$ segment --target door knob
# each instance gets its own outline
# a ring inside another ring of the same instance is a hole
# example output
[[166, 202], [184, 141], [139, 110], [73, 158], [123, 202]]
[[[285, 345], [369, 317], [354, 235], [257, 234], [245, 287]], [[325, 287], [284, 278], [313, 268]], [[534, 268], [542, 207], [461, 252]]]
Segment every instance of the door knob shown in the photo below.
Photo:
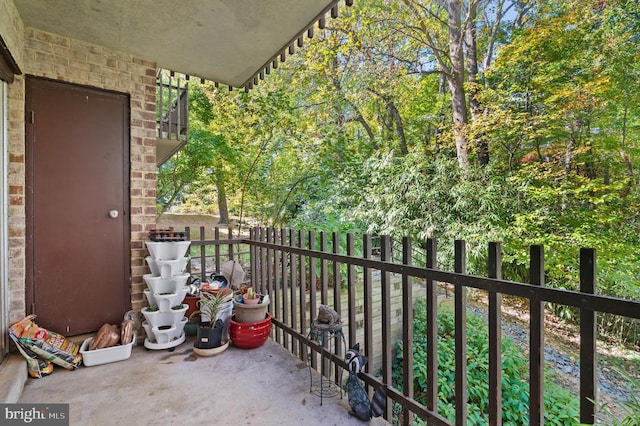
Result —
[[118, 217], [119, 215], [118, 211], [116, 210], [110, 210], [109, 213], [109, 217], [114, 219]]

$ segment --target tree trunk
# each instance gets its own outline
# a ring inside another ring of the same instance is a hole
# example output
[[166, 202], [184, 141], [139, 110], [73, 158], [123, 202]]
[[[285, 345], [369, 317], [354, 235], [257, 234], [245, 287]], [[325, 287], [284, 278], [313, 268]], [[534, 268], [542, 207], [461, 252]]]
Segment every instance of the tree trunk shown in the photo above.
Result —
[[408, 149], [402, 121], [399, 111], [390, 97], [386, 97], [385, 101], [387, 106], [387, 109], [389, 113], [391, 118], [395, 124], [396, 133], [399, 138], [400, 142], [401, 153], [406, 156], [408, 153]]
[[459, 166], [465, 173], [468, 169], [468, 154], [466, 132], [466, 127], [468, 123], [464, 85], [465, 65], [461, 15], [463, 1], [459, 0], [442, 0], [445, 4], [448, 15], [447, 23], [449, 35], [449, 55], [448, 62], [443, 50], [438, 44], [438, 37], [431, 32], [426, 24], [422, 8], [417, 7], [415, 2], [411, 0], [403, 0], [403, 2], [420, 21], [420, 29], [425, 37], [425, 44], [431, 49], [439, 67], [447, 79], [451, 94], [454, 138]]
[[631, 158], [626, 149], [626, 142], [627, 124], [629, 105], [629, 99], [630, 95], [628, 91], [625, 91], [625, 101], [623, 118], [622, 127], [622, 131], [620, 147], [620, 154], [622, 158], [624, 163], [627, 166], [628, 182], [623, 189], [621, 193], [621, 197], [626, 197], [630, 192], [632, 188], [634, 171], [633, 164]]
[[[476, 36], [477, 4], [474, 2], [470, 2], [469, 6], [465, 39], [467, 58], [466, 64], [467, 72], [467, 81], [469, 84], [469, 102], [471, 119], [474, 123], [478, 121], [482, 113], [480, 101], [478, 99], [478, 95], [480, 88], [477, 77], [478, 75], [478, 66]], [[486, 139], [482, 133], [475, 135], [475, 144], [478, 164], [481, 166], [487, 165], [489, 161], [489, 154]]]
[[468, 156], [467, 143], [465, 132], [468, 121], [466, 105], [466, 98], [464, 88], [464, 54], [461, 24], [461, 7], [462, 3], [458, 0], [447, 0], [448, 21], [449, 31], [449, 47], [451, 62], [451, 75], [448, 80], [452, 100], [453, 122], [454, 139], [456, 146], [456, 152], [459, 165], [464, 170], [468, 170]]
[[225, 181], [221, 174], [217, 174], [216, 178], [217, 196], [218, 205], [219, 211], [219, 224], [229, 224], [229, 216], [227, 202], [225, 186]]
[[[574, 157], [574, 149], [575, 145], [574, 141], [572, 137], [570, 137], [565, 149], [564, 166], [565, 180], [569, 180], [568, 179], [572, 169], [572, 165]], [[563, 189], [561, 197], [561, 210], [565, 210], [568, 206], [568, 198], [567, 191]]]
[[[378, 150], [378, 146], [373, 131], [361, 112], [358, 106], [349, 100], [343, 90], [340, 80], [335, 76], [332, 80], [334, 86], [338, 91], [347, 104], [353, 109], [355, 117], [352, 121], [358, 122], [362, 125], [366, 132], [372, 144], [373, 149], [376, 151]], [[337, 67], [335, 59], [333, 63], [334, 68]]]
[[476, 86], [477, 82], [478, 70], [476, 37], [476, 22], [477, 10], [475, 2], [471, 2], [469, 6], [467, 22], [467, 28], [465, 36], [465, 41], [467, 57], [466, 63], [467, 73], [467, 80], [470, 84], [471, 88], [469, 92], [469, 97], [470, 111], [472, 120], [476, 120], [480, 110], [480, 104], [477, 98], [477, 93], [478, 91]]

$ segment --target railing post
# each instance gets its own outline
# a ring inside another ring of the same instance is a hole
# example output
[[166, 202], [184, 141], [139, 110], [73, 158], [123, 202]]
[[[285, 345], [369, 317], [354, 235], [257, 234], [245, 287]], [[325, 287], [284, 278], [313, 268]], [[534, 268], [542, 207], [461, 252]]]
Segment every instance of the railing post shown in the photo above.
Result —
[[[384, 384], [392, 384], [392, 350], [391, 327], [391, 285], [390, 272], [386, 269], [381, 271], [381, 276], [382, 298], [381, 302], [382, 306], [382, 378]], [[387, 235], [381, 235], [381, 260], [384, 262], [391, 262], [391, 238]], [[384, 418], [390, 422], [392, 418], [392, 404], [387, 404]]]
[[[280, 261], [281, 253], [277, 248], [272, 250], [273, 255], [272, 256], [273, 261], [269, 268], [273, 270], [274, 278], [270, 286], [270, 295], [273, 299], [272, 312], [273, 317], [284, 322], [284, 319], [281, 314], [280, 286], [281, 280], [281, 276]], [[275, 244], [279, 244], [278, 229], [274, 228], [272, 229], [273, 235], [272, 242]], [[275, 335], [275, 339], [278, 343], [282, 343], [280, 339], [280, 328], [276, 326]]]
[[[257, 246], [250, 242], [250, 247], [254, 249], [250, 252], [250, 262], [251, 280], [248, 286], [252, 286], [255, 289], [259, 288], [259, 283], [260, 279], [259, 274], [260, 256], [259, 258], [260, 248]], [[252, 228], [251, 241], [259, 241], [259, 228], [256, 226]]]
[[[274, 250], [271, 248], [267, 248], [266, 253], [266, 264], [265, 264], [267, 280], [266, 281], [267, 292], [273, 300], [272, 301], [272, 308], [271, 308], [273, 317], [277, 318], [276, 313], [274, 307], [276, 303], [277, 298], [273, 291], [273, 279], [274, 271], [273, 264]], [[267, 243], [273, 243], [275, 231], [268, 227], [266, 230]], [[272, 337], [275, 336], [275, 327], [272, 327], [271, 333]]]
[[[290, 276], [290, 307], [291, 311], [290, 324], [292, 329], [296, 330], [297, 312], [297, 287], [298, 283], [297, 278], [297, 257], [294, 253], [290, 253], [289, 278]], [[295, 241], [296, 235], [292, 229], [289, 229], [289, 246], [293, 247], [297, 246]], [[298, 346], [292, 337], [292, 351], [294, 355], [298, 355]], [[301, 310], [305, 307], [301, 305]]]
[[[207, 282], [206, 253], [206, 247], [203, 243], [200, 248], [201, 276], [201, 281], [203, 284]], [[206, 238], [206, 234], [204, 226], [200, 226], [200, 240], [205, 242]], [[219, 245], [214, 246], [217, 248]]]
[[[356, 281], [355, 272], [355, 268], [353, 264], [349, 263], [347, 269], [347, 287], [348, 309], [348, 342], [349, 348], [356, 344], [357, 325], [356, 327], [356, 294], [355, 279]], [[347, 256], [354, 257], [354, 233], [347, 233], [346, 238], [346, 244]]]
[[[306, 328], [307, 330], [306, 321], [306, 273], [305, 260], [302, 255], [298, 255], [299, 275], [300, 288], [299, 295], [300, 317], [300, 332], [302, 335], [306, 335]], [[307, 351], [305, 343], [301, 339], [300, 346], [300, 352], [302, 355], [302, 360], [307, 362]], [[304, 248], [304, 232], [299, 229], [298, 236], [297, 247]]]
[[[413, 356], [413, 307], [412, 278], [404, 272], [402, 275], [402, 301], [403, 311], [402, 315], [403, 333], [403, 394], [409, 398], [413, 399], [414, 393], [413, 373], [414, 369]], [[412, 265], [412, 246], [410, 237], [404, 236], [402, 242], [402, 264], [407, 265]], [[409, 410], [403, 409], [403, 424], [407, 426], [413, 424], [413, 416]]]
[[[333, 261], [333, 276], [334, 282], [333, 295], [334, 299], [333, 302], [334, 308], [337, 313], [341, 315], [341, 278], [340, 265], [338, 261]], [[338, 232], [333, 231], [332, 234], [332, 251], [335, 255], [340, 253], [340, 245], [339, 236]]]
[[[333, 261], [333, 277], [334, 282], [333, 295], [333, 303], [335, 311], [342, 317], [341, 306], [341, 279], [340, 266], [337, 261]], [[335, 230], [332, 234], [332, 252], [335, 254], [339, 254], [340, 250], [339, 235]], [[343, 349], [341, 346], [342, 340], [337, 335], [335, 338], [334, 347], [336, 348], [335, 352], [338, 357], [342, 357]], [[334, 377], [336, 383], [338, 383], [341, 376], [338, 368], [335, 368]]]
[[[321, 303], [328, 306], [328, 263], [326, 259], [322, 258], [320, 261], [321, 267], [320, 271], [321, 287]], [[320, 231], [320, 251], [324, 253], [328, 252], [328, 247], [327, 236], [325, 231]]]
[[[228, 246], [228, 256], [227, 260], [234, 260], [235, 256], [234, 247], [233, 243], [229, 243]], [[233, 230], [232, 226], [228, 226], [227, 231], [227, 237], [229, 240], [233, 239]], [[219, 267], [216, 271], [220, 271]]]
[[257, 260], [255, 256], [256, 248], [251, 242], [255, 240], [255, 228], [253, 227], [249, 229], [249, 241], [250, 239], [249, 248], [249, 265], [251, 277], [251, 285], [254, 289], [258, 289], [255, 282], [255, 278], [256, 266]]
[[[261, 267], [260, 275], [261, 277], [260, 282], [260, 292], [264, 293], [267, 292], [268, 267], [267, 258], [268, 249], [261, 247], [260, 250], [260, 269]], [[263, 242], [268, 239], [268, 229], [261, 227], [260, 230], [260, 241]]]
[[[214, 248], [215, 257], [214, 260], [214, 271], [219, 273], [220, 269], [220, 255], [221, 253], [219, 244], [216, 244]], [[220, 231], [219, 227], [214, 227], [214, 238], [216, 241], [220, 240]], [[201, 227], [201, 240], [205, 241], [204, 227]], [[204, 274], [203, 278], [203, 282], [205, 282], [206, 276], [206, 267], [203, 266]]]
[[164, 84], [163, 80], [162, 71], [159, 71], [157, 75], [157, 85], [159, 85], [158, 105], [156, 113], [156, 118], [158, 125], [158, 138], [163, 138], [163, 133], [162, 126], [163, 122], [164, 104]]
[[[454, 301], [455, 311], [454, 313], [455, 319], [455, 397], [456, 425], [463, 426], [467, 424], [467, 360], [466, 321], [467, 300], [466, 287], [458, 284], [455, 288], [455, 296]], [[466, 244], [464, 240], [455, 240], [455, 249], [454, 272], [461, 274], [466, 274]]]
[[[596, 380], [596, 313], [590, 310], [580, 309], [580, 424], [593, 424], [595, 420]], [[595, 249], [589, 248], [581, 248], [580, 253], [580, 291], [584, 293], [595, 294], [596, 286], [596, 253]]]
[[168, 110], [167, 116], [168, 120], [168, 132], [167, 139], [172, 139], [172, 114], [170, 113], [170, 109], [173, 102], [172, 92], [173, 86], [172, 79], [173, 73], [170, 73], [169, 77], [168, 78]]
[[[186, 226], [185, 229], [185, 235], [187, 239], [187, 240], [191, 241], [190, 228], [191, 227]], [[191, 258], [187, 264], [186, 271], [190, 274], [192, 273], [192, 269]], [[190, 245], [188, 253], [190, 257], [192, 253], [193, 246]]]
[[[364, 341], [365, 355], [371, 359], [373, 355], [373, 345], [372, 302], [372, 272], [370, 268], [364, 266], [363, 273], [364, 319]], [[363, 259], [370, 259], [372, 251], [372, 239], [370, 234], [365, 234], [363, 237]], [[372, 366], [370, 362], [365, 365], [365, 370], [368, 374], [372, 372]]]
[[[540, 300], [536, 293], [532, 292], [530, 301], [530, 387], [529, 408], [530, 412], [529, 421], [531, 426], [539, 426], [544, 424], [544, 302]], [[542, 245], [532, 245], [530, 249], [530, 283], [539, 286], [544, 286], [544, 251]]]
[[[317, 310], [316, 306], [317, 300], [317, 290], [316, 259], [311, 254], [308, 259], [310, 280], [309, 284], [310, 288], [310, 308], [309, 312], [310, 318], [310, 323], [315, 319]], [[309, 250], [316, 250], [316, 236], [315, 231], [312, 230], [308, 232], [308, 246]], [[312, 348], [311, 359], [312, 367], [317, 370], [317, 358], [314, 354]]]
[[[502, 380], [501, 335], [501, 303], [502, 295], [491, 289], [488, 293], [488, 324], [489, 348], [489, 425], [500, 426], [502, 423]], [[489, 242], [488, 265], [488, 277], [493, 278], [502, 279], [501, 258], [501, 247], [500, 243], [494, 242]]]
[[[287, 259], [288, 255], [284, 248], [281, 248], [279, 257], [280, 261], [281, 275], [280, 279], [282, 295], [281, 296], [282, 303], [281, 312], [281, 318], [283, 323], [287, 325], [289, 313], [288, 289], [287, 264]], [[286, 230], [282, 228], [280, 230], [280, 243], [282, 246], [286, 246]], [[283, 346], [287, 349], [289, 349], [287, 334], [283, 332]], [[278, 280], [276, 284], [278, 287]]]
[[[321, 270], [320, 268], [321, 290], [321, 304], [328, 305], [328, 261], [324, 257], [320, 259]], [[320, 231], [320, 250], [323, 254], [328, 252], [328, 246], [327, 235], [325, 231]], [[321, 360], [324, 360], [323, 364], [321, 367], [321, 374], [327, 377], [330, 377], [330, 367], [329, 360], [321, 356]], [[329, 343], [323, 341], [325, 345], [321, 350], [323, 351], [327, 348]]]
[[[426, 316], [427, 326], [426, 330], [427, 376], [427, 387], [426, 391], [427, 397], [426, 406], [430, 411], [437, 412], [438, 390], [438, 347], [437, 304], [437, 286], [433, 279], [427, 279], [426, 284]], [[426, 268], [435, 270], [437, 267], [437, 241], [430, 237], [427, 241], [427, 249]]]

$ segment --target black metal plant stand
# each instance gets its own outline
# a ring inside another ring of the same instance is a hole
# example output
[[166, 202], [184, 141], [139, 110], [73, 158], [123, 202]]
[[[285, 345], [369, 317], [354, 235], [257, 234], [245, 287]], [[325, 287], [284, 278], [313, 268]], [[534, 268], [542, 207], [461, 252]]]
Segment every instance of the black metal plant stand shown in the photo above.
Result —
[[326, 358], [324, 349], [332, 353], [336, 353], [336, 345], [341, 341], [344, 349], [346, 347], [346, 343], [341, 323], [328, 324], [318, 323], [313, 320], [307, 338], [319, 344], [321, 348], [320, 355], [320, 373], [319, 378], [314, 378], [312, 363], [313, 351], [308, 358], [308, 364], [310, 375], [310, 393], [320, 397], [320, 402], [322, 406], [324, 397], [333, 397], [339, 394], [342, 400], [342, 389], [341, 385], [342, 377], [342, 369], [336, 366], [338, 373], [338, 382], [333, 381], [329, 377], [325, 377], [325, 364]]

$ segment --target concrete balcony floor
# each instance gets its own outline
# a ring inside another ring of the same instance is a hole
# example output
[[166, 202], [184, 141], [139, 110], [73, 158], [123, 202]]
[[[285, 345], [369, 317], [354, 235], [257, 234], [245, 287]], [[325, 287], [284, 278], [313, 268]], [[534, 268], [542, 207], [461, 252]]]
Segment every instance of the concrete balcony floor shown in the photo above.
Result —
[[[307, 365], [270, 339], [261, 347], [249, 350], [238, 349], [232, 346], [222, 353], [211, 357], [198, 357], [192, 352], [192, 337], [172, 351], [164, 350], [153, 351], [135, 345], [128, 360], [68, 371], [56, 366], [52, 375], [39, 379], [27, 379], [18, 403], [69, 403], [70, 425], [184, 425], [207, 424], [236, 426], [243, 425], [269, 426], [274, 425], [318, 425], [329, 426], [362, 425], [363, 423], [348, 414], [349, 407], [346, 392], [342, 397], [324, 398], [322, 407], [319, 397], [310, 393], [309, 382], [310, 377]], [[371, 420], [370, 425], [388, 425], [380, 418]]]

